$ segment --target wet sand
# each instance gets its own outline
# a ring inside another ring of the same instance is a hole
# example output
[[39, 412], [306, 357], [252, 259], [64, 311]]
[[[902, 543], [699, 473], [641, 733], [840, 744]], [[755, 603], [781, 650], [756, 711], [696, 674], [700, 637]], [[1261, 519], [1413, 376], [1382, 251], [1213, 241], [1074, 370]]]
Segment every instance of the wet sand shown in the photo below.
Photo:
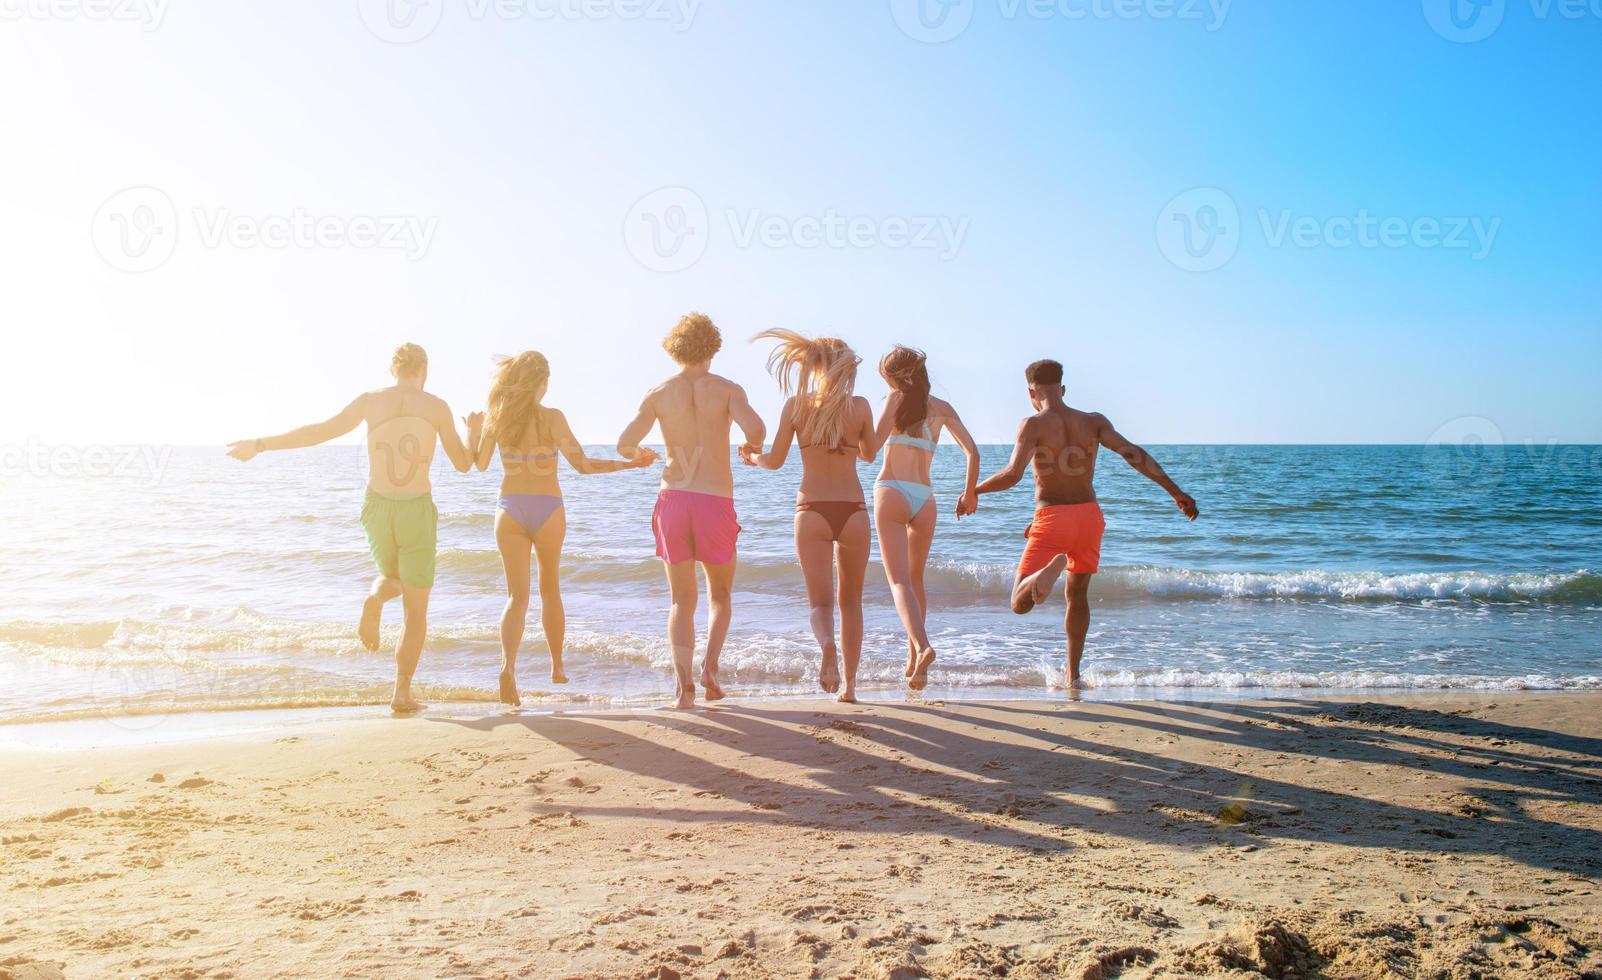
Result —
[[33, 748], [0, 738], [0, 980], [57, 976], [947, 976], [1602, 977], [1602, 695], [1437, 695], [1217, 703], [737, 703], [691, 713], [444, 714], [404, 720], [340, 717], [157, 742], [161, 726], [117, 746]]

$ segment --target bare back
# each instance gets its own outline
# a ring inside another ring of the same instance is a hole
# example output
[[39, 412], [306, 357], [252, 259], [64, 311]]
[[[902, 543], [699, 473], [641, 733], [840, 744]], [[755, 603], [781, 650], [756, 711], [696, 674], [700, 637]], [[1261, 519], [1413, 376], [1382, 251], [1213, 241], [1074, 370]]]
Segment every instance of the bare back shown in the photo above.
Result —
[[438, 439], [441, 414], [450, 417], [440, 399], [419, 389], [397, 386], [367, 393], [363, 398], [363, 413], [366, 424], [369, 462], [369, 489], [386, 496], [413, 497], [431, 492], [430, 470]]
[[725, 378], [708, 373], [699, 376], [677, 375], [662, 383], [646, 397], [656, 417], [665, 444], [666, 458], [662, 479], [662, 488], [733, 497], [730, 430], [734, 420], [733, 401], [744, 396], [739, 386]]
[[[874, 437], [874, 426], [871, 404], [862, 396], [853, 396], [843, 438], [839, 446], [815, 445], [801, 446], [796, 437], [804, 470], [797, 495], [799, 501], [864, 501], [857, 465], [861, 458], [864, 446], [871, 447]], [[786, 404], [785, 424], [781, 426], [780, 439], [794, 436], [793, 417], [795, 398]]]
[[1087, 503], [1096, 500], [1093, 482], [1096, 460], [1103, 430], [1108, 423], [1100, 414], [1082, 412], [1065, 406], [1047, 407], [1026, 421], [1023, 435], [1033, 447], [1032, 462], [1035, 475], [1037, 504], [1048, 506]]

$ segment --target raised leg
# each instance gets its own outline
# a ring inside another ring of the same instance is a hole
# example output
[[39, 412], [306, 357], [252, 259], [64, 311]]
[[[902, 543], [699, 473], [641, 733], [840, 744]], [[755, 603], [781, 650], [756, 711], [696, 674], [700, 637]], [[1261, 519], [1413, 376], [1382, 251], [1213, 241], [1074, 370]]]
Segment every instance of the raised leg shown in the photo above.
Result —
[[530, 597], [530, 556], [533, 542], [521, 525], [505, 511], [498, 511], [495, 525], [497, 545], [501, 558], [507, 586], [507, 598], [500, 620], [500, 636], [502, 652], [502, 663], [498, 681], [500, 702], [515, 706], [521, 704], [516, 677], [516, 662], [524, 633]]
[[1058, 554], [1044, 567], [1029, 575], [1021, 577], [1016, 581], [1011, 600], [1011, 609], [1018, 614], [1025, 614], [1047, 599], [1057, 580], [1061, 575], [1067, 564], [1067, 556]]
[[390, 577], [380, 574], [372, 581], [369, 593], [364, 602], [358, 630], [359, 639], [365, 649], [375, 653], [381, 645], [380, 630], [382, 609], [384, 604], [402, 594], [402, 585], [398, 578]]

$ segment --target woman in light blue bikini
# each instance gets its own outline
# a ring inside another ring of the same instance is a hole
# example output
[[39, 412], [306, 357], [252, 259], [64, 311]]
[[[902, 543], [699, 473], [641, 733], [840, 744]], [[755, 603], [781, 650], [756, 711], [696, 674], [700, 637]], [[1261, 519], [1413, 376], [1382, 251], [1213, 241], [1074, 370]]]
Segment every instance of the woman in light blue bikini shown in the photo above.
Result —
[[581, 474], [609, 473], [652, 465], [656, 454], [641, 449], [632, 460], [589, 459], [577, 441], [563, 413], [541, 405], [549, 383], [549, 364], [542, 354], [531, 351], [500, 360], [488, 399], [487, 417], [479, 443], [469, 446], [479, 471], [485, 470], [499, 447], [504, 472], [495, 523], [496, 538], [507, 580], [508, 597], [500, 622], [503, 661], [499, 679], [500, 701], [513, 705], [521, 704], [515, 673], [518, 650], [523, 636], [531, 589], [531, 553], [538, 557], [542, 623], [552, 659], [551, 682], [566, 684], [562, 660], [566, 618], [560, 593], [560, 557], [567, 524], [557, 473], [558, 454]]
[[927, 599], [923, 580], [937, 519], [931, 477], [931, 464], [940, 433], [948, 430], [967, 455], [966, 484], [955, 511], [958, 518], [976, 512], [979, 455], [975, 443], [953, 408], [945, 401], [931, 397], [924, 353], [899, 345], [880, 362], [880, 374], [892, 389], [879, 418], [875, 438], [885, 446], [882, 468], [875, 485], [875, 518], [882, 560], [898, 613], [908, 634], [909, 656], [905, 673], [913, 690], [926, 687], [928, 671], [936, 656], [926, 629]]

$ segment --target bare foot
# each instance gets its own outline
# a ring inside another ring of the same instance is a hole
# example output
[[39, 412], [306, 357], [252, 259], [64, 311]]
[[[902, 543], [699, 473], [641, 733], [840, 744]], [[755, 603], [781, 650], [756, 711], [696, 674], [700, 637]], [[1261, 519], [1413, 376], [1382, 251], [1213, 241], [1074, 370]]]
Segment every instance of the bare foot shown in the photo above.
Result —
[[858, 703], [853, 687], [847, 687], [838, 694], [836, 700], [841, 703], [854, 704]]
[[840, 690], [841, 681], [839, 672], [837, 650], [831, 645], [824, 650], [820, 673], [820, 686], [823, 691], [830, 693], [835, 693]]
[[1035, 577], [1031, 592], [1034, 606], [1042, 603], [1050, 596], [1057, 581], [1068, 564], [1066, 555], [1058, 555], [1044, 568]]
[[1020, 612], [1027, 612], [1051, 597], [1051, 591], [1062, 576], [1062, 569], [1069, 567], [1069, 556], [1061, 553], [1029, 578], [1027, 604]]
[[906, 667], [904, 672], [904, 676], [909, 678], [913, 676], [916, 666], [917, 654], [918, 652], [915, 644], [909, 637], [908, 644], [908, 658]]
[[909, 687], [914, 690], [923, 690], [927, 685], [928, 680], [927, 675], [928, 671], [936, 659], [936, 653], [932, 647], [923, 652], [918, 658], [914, 672], [909, 681]]
[[502, 703], [517, 707], [522, 704], [514, 673], [510, 671], [503, 670], [499, 676], [499, 699]]
[[404, 698], [397, 698], [391, 702], [392, 714], [399, 716], [420, 713], [428, 707], [424, 704], [408, 696]]
[[400, 581], [380, 575], [373, 580], [368, 597], [365, 599], [358, 629], [359, 640], [368, 652], [376, 652], [381, 645], [380, 630], [381, 613], [384, 603], [401, 595], [402, 587]]
[[[696, 708], [695, 689], [693, 685], [680, 689], [674, 709], [679, 710], [690, 710]], [[721, 689], [718, 689], [718, 697], [722, 696]], [[717, 686], [714, 679], [713, 687]]]
[[[726, 695], [713, 672], [703, 671], [702, 682], [706, 692], [705, 697], [708, 702], [724, 699]], [[692, 686], [687, 694], [690, 703], [683, 706], [681, 698], [681, 707], [693, 707], [694, 701], [694, 690]]]
[[378, 593], [370, 593], [364, 602], [358, 629], [359, 640], [364, 648], [370, 652], [377, 652], [380, 647], [380, 630], [381, 616], [384, 600]]
[[550, 679], [553, 684], [567, 684], [569, 681], [564, 669], [561, 660], [553, 658]]

